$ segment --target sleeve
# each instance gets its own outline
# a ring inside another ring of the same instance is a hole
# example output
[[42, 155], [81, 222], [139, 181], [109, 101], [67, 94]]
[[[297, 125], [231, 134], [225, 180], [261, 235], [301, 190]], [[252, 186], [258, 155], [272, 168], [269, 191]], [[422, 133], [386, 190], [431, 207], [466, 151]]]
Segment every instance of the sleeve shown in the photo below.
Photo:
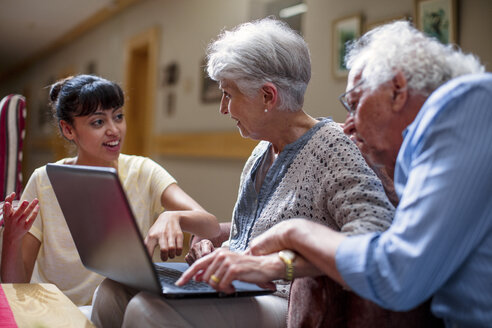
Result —
[[324, 191], [329, 212], [336, 222], [341, 232], [350, 235], [386, 230], [391, 224], [394, 213], [394, 207], [388, 200], [381, 182], [376, 175], [368, 165], [357, 147], [349, 138], [345, 136], [342, 130], [336, 125], [331, 130], [332, 137], [330, 143], [325, 147], [328, 151], [326, 158], [327, 173], [324, 178]]
[[142, 171], [145, 172], [146, 179], [149, 179], [149, 191], [151, 196], [153, 200], [153, 206], [154, 210], [162, 207], [161, 200], [162, 193], [172, 184], [177, 182], [163, 167], [154, 161], [149, 158], [145, 158], [143, 164]]
[[[490, 216], [492, 205], [490, 200], [492, 175], [492, 149], [489, 144], [492, 137], [490, 126], [492, 121], [491, 96], [485, 92], [473, 92], [449, 105], [445, 114], [441, 113], [431, 126], [418, 129], [425, 130], [426, 138], [415, 137], [410, 141], [416, 148], [409, 161], [409, 174], [393, 224], [389, 230], [379, 235], [375, 234], [347, 238], [339, 247], [336, 254], [337, 268], [347, 284], [360, 295], [392, 310], [406, 310], [412, 308], [432, 295], [460, 270], [464, 270], [463, 265], [483, 256], [477, 249], [491, 231], [492, 227]], [[460, 284], [469, 285], [472, 279], [477, 279], [476, 274], [460, 275]]]
[[[20, 201], [28, 200], [29, 202], [36, 198], [40, 198], [38, 194], [38, 182], [40, 171], [44, 169], [44, 167], [35, 170], [29, 179], [23, 192]], [[40, 241], [42, 242], [43, 238], [42, 232], [43, 230], [43, 223], [42, 219], [43, 211], [42, 205], [40, 202], [40, 210], [29, 232]]]

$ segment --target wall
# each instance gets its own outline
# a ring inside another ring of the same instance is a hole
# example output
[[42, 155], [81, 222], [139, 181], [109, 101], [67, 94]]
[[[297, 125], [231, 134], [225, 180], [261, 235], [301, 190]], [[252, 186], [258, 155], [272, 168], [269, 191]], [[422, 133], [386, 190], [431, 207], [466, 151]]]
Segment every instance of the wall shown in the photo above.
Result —
[[[365, 22], [370, 24], [390, 18], [405, 15], [414, 16], [414, 0], [374, 0], [370, 1], [356, 0], [306, 0], [309, 10], [306, 14], [304, 27], [306, 40], [310, 46], [312, 57], [312, 79], [306, 95], [305, 107], [311, 113], [321, 116], [331, 116], [336, 120], [340, 121], [345, 119], [345, 111], [338, 102], [337, 98], [345, 89], [345, 80], [333, 79], [331, 71], [331, 33], [333, 20], [358, 13], [362, 13]], [[472, 52], [479, 56], [488, 71], [492, 71], [492, 43], [489, 36], [492, 31], [492, 21], [489, 16], [492, 11], [492, 0], [460, 0], [458, 4], [459, 25], [458, 40], [464, 51]]]
[[[70, 45], [38, 63], [6, 83], [0, 85], [0, 94], [29, 90], [30, 104], [36, 104], [29, 113], [31, 121], [38, 121], [37, 104], [45, 102], [46, 89], [41, 88], [47, 85], [49, 80], [64, 72], [83, 73], [91, 61], [97, 62], [96, 73], [107, 78], [124, 83], [124, 51], [127, 40], [140, 32], [157, 25], [162, 33], [158, 67], [163, 68], [171, 62], [177, 62], [180, 69], [178, 84], [172, 87], [159, 86], [156, 95], [154, 133], [216, 131], [235, 131], [235, 126], [229, 119], [218, 114], [218, 104], [203, 104], [200, 100], [200, 66], [206, 46], [224, 27], [230, 27], [247, 20], [258, 13], [259, 0], [180, 0], [148, 0], [134, 6], [76, 40]], [[338, 121], [344, 120], [345, 112], [336, 98], [345, 88], [345, 79], [335, 79], [331, 72], [331, 33], [333, 20], [361, 12], [368, 23], [404, 15], [413, 15], [413, 0], [343, 0], [306, 0], [308, 11], [302, 18], [303, 33], [310, 47], [312, 56], [312, 79], [305, 98], [305, 110], [314, 116], [331, 116]], [[153, 156], [178, 179], [181, 186], [204, 206], [224, 221], [229, 220], [236, 197], [243, 160], [198, 159], [163, 156]], [[492, 10], [492, 0], [461, 0], [459, 6], [459, 41], [464, 50], [476, 53], [486, 65], [489, 71], [492, 67], [492, 46], [489, 35], [492, 30], [492, 20], [487, 16]], [[29, 155], [31, 166], [29, 170], [46, 162], [50, 155], [39, 151]], [[165, 99], [170, 91], [176, 93], [176, 111], [174, 116], [167, 116]], [[30, 130], [30, 134], [35, 137], [43, 132]]]

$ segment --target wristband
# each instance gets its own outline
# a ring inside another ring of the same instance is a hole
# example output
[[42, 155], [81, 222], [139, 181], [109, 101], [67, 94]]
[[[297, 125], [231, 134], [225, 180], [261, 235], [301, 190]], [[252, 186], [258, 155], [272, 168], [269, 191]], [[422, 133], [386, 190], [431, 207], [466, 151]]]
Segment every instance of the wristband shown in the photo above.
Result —
[[278, 253], [279, 258], [285, 263], [286, 267], [286, 272], [285, 276], [286, 276], [285, 280], [290, 281], [292, 281], [294, 273], [294, 270], [293, 263], [296, 257], [296, 255], [293, 251], [289, 250], [283, 250]]

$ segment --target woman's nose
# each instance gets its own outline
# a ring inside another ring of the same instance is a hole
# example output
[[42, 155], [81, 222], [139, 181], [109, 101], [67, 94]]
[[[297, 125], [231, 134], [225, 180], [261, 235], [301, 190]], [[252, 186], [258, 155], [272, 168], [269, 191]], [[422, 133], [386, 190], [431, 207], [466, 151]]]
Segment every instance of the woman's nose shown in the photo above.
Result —
[[117, 124], [111, 121], [107, 124], [106, 134], [111, 135], [116, 134], [118, 130], [118, 128]]
[[224, 95], [223, 95], [221, 100], [220, 107], [220, 113], [224, 115], [228, 114], [228, 101], [226, 100]]

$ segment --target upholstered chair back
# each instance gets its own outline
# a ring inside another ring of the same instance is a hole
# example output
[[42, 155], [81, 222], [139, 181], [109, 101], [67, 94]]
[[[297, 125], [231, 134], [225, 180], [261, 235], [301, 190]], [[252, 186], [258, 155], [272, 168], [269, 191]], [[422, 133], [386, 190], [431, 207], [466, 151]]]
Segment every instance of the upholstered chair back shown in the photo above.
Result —
[[15, 191], [17, 195], [16, 198], [19, 199], [22, 189], [22, 149], [25, 136], [26, 104], [24, 96], [18, 95], [8, 95], [1, 100], [0, 105], [0, 201], [3, 201], [10, 193]]

